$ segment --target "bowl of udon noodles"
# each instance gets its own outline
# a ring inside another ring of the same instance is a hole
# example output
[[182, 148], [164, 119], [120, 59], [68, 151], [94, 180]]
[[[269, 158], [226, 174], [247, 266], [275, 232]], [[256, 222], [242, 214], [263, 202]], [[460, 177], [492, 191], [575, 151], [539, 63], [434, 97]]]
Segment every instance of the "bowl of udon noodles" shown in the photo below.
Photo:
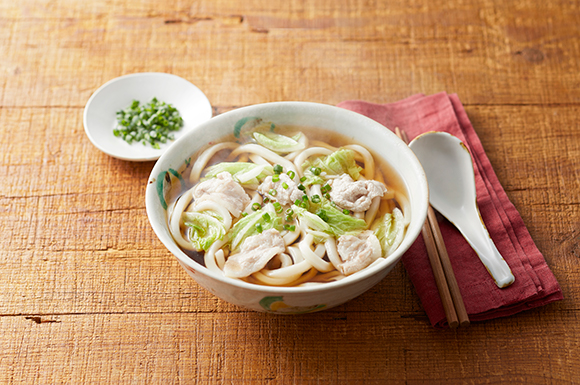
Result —
[[252, 310], [275, 313], [298, 314], [324, 310], [344, 303], [360, 295], [381, 281], [395, 266], [420, 233], [428, 209], [428, 188], [424, 171], [412, 151], [391, 131], [376, 121], [354, 112], [330, 105], [306, 102], [275, 102], [248, 106], [221, 114], [198, 126], [171, 145], [155, 164], [146, 186], [146, 210], [154, 232], [183, 268], [200, 286], [225, 301]]

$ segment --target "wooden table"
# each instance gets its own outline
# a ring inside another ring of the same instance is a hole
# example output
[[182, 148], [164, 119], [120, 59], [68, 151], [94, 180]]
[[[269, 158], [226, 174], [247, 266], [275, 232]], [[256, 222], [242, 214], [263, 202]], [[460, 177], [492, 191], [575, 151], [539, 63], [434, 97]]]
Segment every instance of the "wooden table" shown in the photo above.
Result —
[[[4, 0], [0, 2], [0, 171], [3, 179], [0, 189], [0, 384], [159, 383], [365, 383], [580, 383], [580, 4], [576, 1], [418, 1], [197, 1], [109, 0], [84, 2], [73, 0]], [[469, 328], [441, 331], [431, 327], [405, 269], [400, 265], [371, 291], [335, 309], [304, 316], [279, 316], [246, 311], [215, 298], [190, 279], [154, 235], [145, 213], [144, 190], [153, 163], [132, 163], [111, 158], [95, 148], [84, 134], [82, 118], [85, 102], [101, 84], [119, 75], [148, 71], [169, 72], [190, 80], [206, 93], [217, 114], [242, 106], [270, 101], [299, 100], [335, 104], [352, 98], [381, 103], [395, 101], [417, 93], [431, 94], [442, 91], [458, 93], [502, 183], [562, 287], [565, 300], [509, 317], [473, 324]]]

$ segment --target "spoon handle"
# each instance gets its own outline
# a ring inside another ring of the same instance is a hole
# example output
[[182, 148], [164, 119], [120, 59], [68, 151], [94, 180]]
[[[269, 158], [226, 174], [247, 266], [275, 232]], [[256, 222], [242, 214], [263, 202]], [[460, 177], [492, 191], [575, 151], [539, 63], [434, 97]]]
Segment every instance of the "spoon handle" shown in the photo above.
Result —
[[[512, 284], [515, 280], [510, 268], [498, 250], [490, 236], [482, 220], [474, 223], [466, 224], [457, 227], [474, 250], [492, 277], [499, 288], [504, 288]], [[481, 219], [478, 209], [476, 208], [478, 217]]]

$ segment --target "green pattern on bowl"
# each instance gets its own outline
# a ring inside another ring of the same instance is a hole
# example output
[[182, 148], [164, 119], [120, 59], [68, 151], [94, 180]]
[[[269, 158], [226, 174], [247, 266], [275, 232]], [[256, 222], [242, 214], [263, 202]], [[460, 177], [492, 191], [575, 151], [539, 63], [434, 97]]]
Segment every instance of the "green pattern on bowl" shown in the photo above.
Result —
[[171, 185], [171, 175], [175, 176], [179, 180], [181, 184], [182, 189], [185, 189], [186, 185], [185, 181], [182, 176], [179, 172], [169, 167], [168, 171], [163, 171], [158, 174], [156, 186], [158, 196], [161, 204], [164, 210], [167, 210], [168, 206], [165, 197], [166, 192], [168, 191]]
[[296, 314], [303, 314], [313, 312], [324, 309], [327, 305], [323, 304], [308, 306], [290, 306], [285, 303], [282, 296], [268, 296], [260, 300], [259, 304], [265, 311], [273, 313]]

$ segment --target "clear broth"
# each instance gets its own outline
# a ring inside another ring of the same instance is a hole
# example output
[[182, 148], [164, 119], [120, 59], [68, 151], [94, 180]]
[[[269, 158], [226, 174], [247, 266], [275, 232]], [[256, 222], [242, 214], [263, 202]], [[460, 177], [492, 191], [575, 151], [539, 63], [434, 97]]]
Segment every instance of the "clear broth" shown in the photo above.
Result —
[[[301, 132], [306, 135], [309, 141], [309, 147], [317, 146], [317, 141], [322, 142], [336, 148], [352, 144], [360, 145], [368, 150], [373, 157], [375, 164], [375, 180], [381, 180], [376, 175], [380, 174], [382, 178], [382, 182], [386, 185], [388, 191], [394, 191], [405, 196], [408, 200], [408, 193], [402, 180], [395, 168], [389, 164], [381, 157], [362, 144], [357, 142], [353, 139], [338, 133], [314, 127], [296, 126], [286, 125], [288, 126], [276, 126], [275, 133], [284, 134], [290, 136], [294, 133]], [[226, 136], [215, 142], [211, 142], [189, 158], [178, 171], [183, 177], [183, 181], [170, 174], [171, 180], [171, 185], [166, 195], [166, 200], [169, 205], [174, 202], [184, 193], [195, 186], [189, 182], [189, 175], [197, 157], [208, 148], [216, 144], [226, 142], [235, 142], [244, 144], [252, 142], [251, 136], [247, 133], [242, 133], [241, 138], [236, 138], [233, 134]], [[216, 153], [207, 164], [206, 168], [218, 163], [224, 162], [232, 150], [223, 150]], [[205, 266], [204, 259], [204, 252], [198, 252], [181, 248], [183, 252], [200, 265]], [[384, 200], [377, 215], [377, 218], [393, 210], [392, 205], [384, 204]], [[395, 205], [400, 208], [400, 206], [395, 200]], [[169, 215], [167, 219], [169, 222]]]

